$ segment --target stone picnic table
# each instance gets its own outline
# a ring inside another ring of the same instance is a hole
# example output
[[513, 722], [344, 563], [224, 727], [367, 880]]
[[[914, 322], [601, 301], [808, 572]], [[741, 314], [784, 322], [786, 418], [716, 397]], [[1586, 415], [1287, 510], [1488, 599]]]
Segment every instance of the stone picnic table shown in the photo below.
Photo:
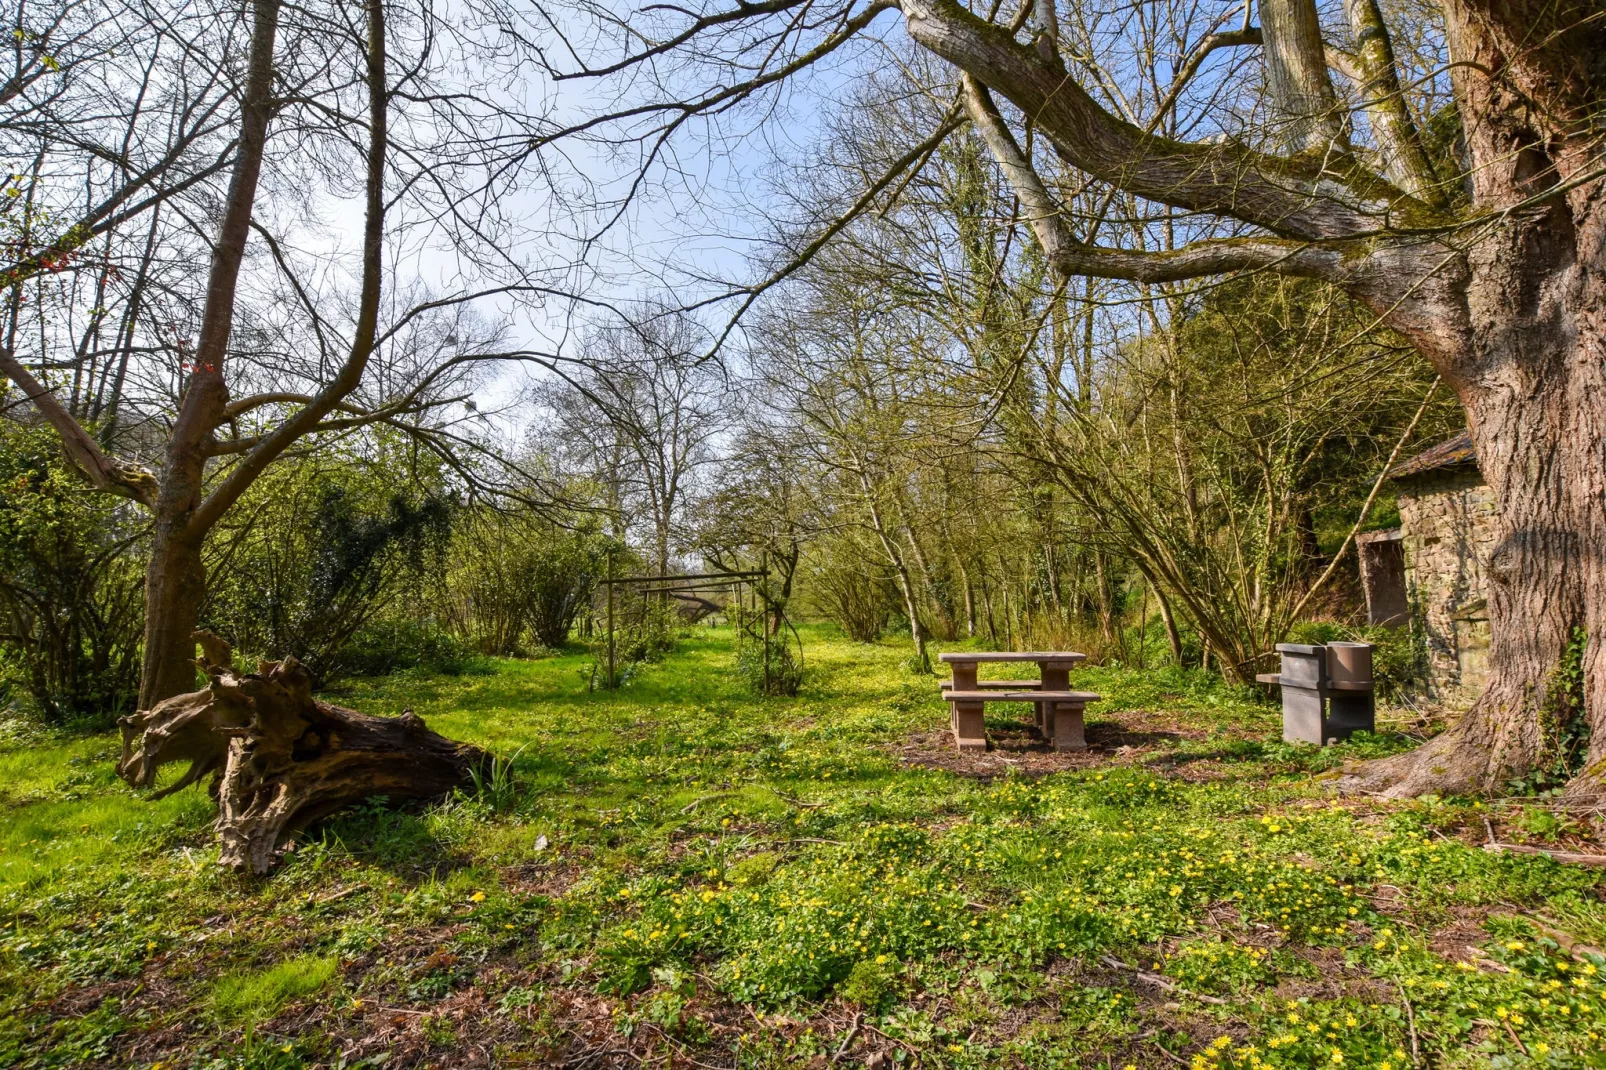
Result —
[[[951, 667], [953, 679], [940, 684], [950, 708], [951, 724], [958, 750], [986, 750], [984, 715], [986, 702], [1031, 702], [1036, 709], [1035, 729], [1059, 751], [1086, 750], [1083, 715], [1086, 703], [1100, 700], [1099, 694], [1070, 690], [1069, 675], [1071, 668], [1086, 659], [1084, 654], [1066, 651], [1036, 651], [1032, 652], [944, 652], [938, 659]], [[1035, 663], [1039, 668], [1041, 680], [978, 680], [978, 671], [982, 663]]]

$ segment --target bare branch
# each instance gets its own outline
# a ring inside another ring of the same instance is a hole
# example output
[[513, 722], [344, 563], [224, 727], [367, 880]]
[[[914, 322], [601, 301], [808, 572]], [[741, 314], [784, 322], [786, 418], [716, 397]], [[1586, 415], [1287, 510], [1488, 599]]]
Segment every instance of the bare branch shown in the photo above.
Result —
[[108, 457], [93, 437], [66, 410], [48, 389], [42, 384], [18, 361], [10, 350], [0, 349], [0, 370], [17, 383], [58, 435], [67, 454], [97, 489], [131, 499], [153, 509], [159, 488], [156, 478], [147, 470], [133, 463]]

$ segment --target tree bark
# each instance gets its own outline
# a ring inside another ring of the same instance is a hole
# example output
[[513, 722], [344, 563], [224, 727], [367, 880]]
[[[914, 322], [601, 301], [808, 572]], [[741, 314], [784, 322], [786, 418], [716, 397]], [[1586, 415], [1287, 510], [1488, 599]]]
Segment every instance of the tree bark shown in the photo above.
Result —
[[1343, 126], [1327, 68], [1319, 21], [1314, 0], [1260, 0], [1259, 9], [1266, 56], [1267, 81], [1282, 128], [1278, 132], [1292, 150], [1319, 153], [1347, 149]]
[[1606, 100], [1597, 60], [1606, 48], [1606, 29], [1583, 0], [1550, 5], [1452, 0], [1446, 5], [1458, 101], [1468, 122], [1475, 201], [1494, 214], [1465, 257], [1465, 325], [1452, 348], [1434, 360], [1465, 406], [1481, 470], [1499, 504], [1498, 540], [1489, 561], [1490, 678], [1484, 695], [1458, 723], [1418, 751], [1357, 769], [1355, 781], [1400, 796], [1436, 791], [1492, 792], [1549, 758], [1541, 725], [1558, 704], [1551, 688], [1574, 628], [1585, 628], [1584, 697], [1592, 737], [1585, 767], [1568, 785], [1571, 795], [1606, 791], [1606, 374], [1606, 207], [1599, 170], [1606, 151], [1592, 122]]
[[317, 701], [312, 694], [312, 675], [293, 658], [260, 664], [255, 674], [235, 673], [228, 645], [209, 633], [195, 633], [208, 650], [199, 663], [211, 680], [207, 690], [180, 695], [122, 719], [123, 748], [118, 774], [133, 787], [152, 787], [162, 764], [187, 760], [191, 765], [178, 781], [154, 794], [161, 797], [211, 775], [219, 809], [220, 865], [262, 875], [274, 866], [287, 840], [314, 822], [365, 798], [435, 799], [472, 782], [474, 772], [490, 759], [481, 749], [434, 734], [411, 710], [396, 718], [375, 717]]
[[1344, 0], [1354, 39], [1358, 71], [1358, 85], [1382, 159], [1385, 172], [1397, 186], [1431, 204], [1441, 207], [1444, 201], [1431, 161], [1424, 150], [1399, 80], [1396, 60], [1390, 36], [1377, 0]]
[[256, 0], [238, 146], [211, 262], [202, 320], [188, 380], [171, 433], [158, 491], [154, 496], [155, 529], [147, 574], [144, 661], [140, 693], [140, 706], [149, 709], [164, 699], [193, 689], [193, 633], [205, 593], [205, 574], [200, 551], [208, 527], [195, 524], [195, 513], [203, 502], [207, 450], [216, 428], [223, 422], [229, 396], [224, 364], [232, 331], [236, 290], [258, 187], [272, 109], [273, 60], [280, 8], [278, 0]]

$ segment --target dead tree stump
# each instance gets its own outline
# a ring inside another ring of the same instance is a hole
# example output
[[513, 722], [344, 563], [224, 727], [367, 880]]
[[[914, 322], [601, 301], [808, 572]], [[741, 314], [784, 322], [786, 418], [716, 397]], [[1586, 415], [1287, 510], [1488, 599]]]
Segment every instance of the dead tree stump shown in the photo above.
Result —
[[197, 663], [211, 679], [206, 690], [178, 696], [119, 720], [124, 740], [118, 774], [133, 787], [152, 787], [161, 764], [188, 759], [190, 767], [180, 780], [152, 796], [161, 797], [216, 772], [210, 791], [220, 804], [217, 825], [223, 866], [266, 874], [280, 855], [284, 841], [317, 820], [364, 798], [435, 799], [471, 782], [473, 770], [490, 759], [484, 751], [431, 732], [411, 710], [396, 718], [375, 717], [315, 700], [310, 673], [292, 657], [280, 662], [260, 662], [256, 673], [236, 674], [227, 644], [209, 633], [196, 633], [206, 653]]

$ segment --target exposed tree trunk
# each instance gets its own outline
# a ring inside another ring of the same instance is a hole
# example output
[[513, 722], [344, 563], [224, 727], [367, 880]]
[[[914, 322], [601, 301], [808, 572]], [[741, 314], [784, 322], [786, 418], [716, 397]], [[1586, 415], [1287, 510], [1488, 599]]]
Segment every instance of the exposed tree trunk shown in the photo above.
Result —
[[1479, 465], [1499, 505], [1499, 538], [1487, 564], [1490, 630], [1489, 679], [1485, 694], [1457, 724], [1419, 750], [1361, 768], [1358, 781], [1399, 796], [1435, 791], [1492, 791], [1546, 759], [1541, 723], [1557, 703], [1551, 689], [1574, 627], [1587, 629], [1583, 687], [1592, 740], [1585, 770], [1568, 787], [1574, 794], [1606, 790], [1606, 374], [1606, 207], [1598, 174], [1606, 150], [1594, 125], [1606, 96], [1597, 65], [1606, 37], [1597, 9], [1583, 2], [1540, 5], [1452, 1], [1447, 9], [1458, 99], [1468, 122], [1476, 202], [1504, 213], [1492, 219], [1465, 258], [1466, 329], [1425, 346], [1466, 407]]
[[189, 642], [202, 641], [208, 650], [198, 663], [211, 679], [207, 690], [180, 695], [122, 719], [123, 749], [118, 774], [134, 787], [152, 787], [161, 766], [174, 760], [191, 762], [180, 780], [155, 794], [159, 798], [212, 774], [220, 811], [217, 823], [222, 865], [260, 875], [272, 868], [288, 838], [320, 819], [372, 795], [395, 799], [434, 799], [471, 782], [473, 772], [489, 759], [482, 750], [432, 733], [410, 710], [398, 718], [375, 717], [317, 701], [312, 694], [312, 675], [293, 658], [260, 664], [257, 673], [239, 674], [232, 669], [228, 645], [208, 633], [197, 633]]
[[[1504, 253], [1491, 250], [1469, 288], [1484, 329], [1477, 333], [1476, 376], [1460, 386], [1481, 468], [1499, 504], [1499, 538], [1487, 564], [1490, 630], [1490, 678], [1484, 696], [1454, 727], [1418, 751], [1381, 762], [1365, 770], [1365, 782], [1403, 796], [1435, 791], [1494, 791], [1544, 758], [1541, 722], [1557, 699], [1549, 691], [1575, 626], [1588, 630], [1584, 681], [1592, 734], [1589, 775], [1574, 790], [1600, 791], [1606, 776], [1606, 507], [1606, 280], [1602, 274], [1602, 210], [1577, 235], [1579, 264], [1557, 241], [1557, 211], [1508, 228]], [[1535, 271], [1534, 253], [1562, 257], [1567, 261]]]
[[1385, 173], [1402, 189], [1432, 204], [1443, 205], [1444, 198], [1430, 160], [1424, 150], [1400, 83], [1394, 50], [1378, 0], [1344, 0], [1354, 38], [1357, 64], [1358, 86], [1382, 157]]
[[1343, 125], [1327, 68], [1319, 21], [1314, 0], [1260, 0], [1259, 9], [1266, 56], [1267, 81], [1283, 128], [1278, 131], [1291, 149], [1324, 153], [1333, 147], [1344, 147]]
[[162, 700], [194, 690], [196, 682], [193, 637], [205, 595], [205, 571], [199, 544], [184, 537], [183, 531], [174, 532], [168, 518], [159, 514], [150, 558], [146, 570], [145, 597], [144, 658], [139, 701], [141, 709], [151, 709]]
[[1155, 588], [1158, 604], [1166, 632], [1174, 664], [1179, 668], [1183, 666], [1183, 651], [1180, 634], [1168, 599], [1163, 591], [1151, 581], [1149, 585]]

